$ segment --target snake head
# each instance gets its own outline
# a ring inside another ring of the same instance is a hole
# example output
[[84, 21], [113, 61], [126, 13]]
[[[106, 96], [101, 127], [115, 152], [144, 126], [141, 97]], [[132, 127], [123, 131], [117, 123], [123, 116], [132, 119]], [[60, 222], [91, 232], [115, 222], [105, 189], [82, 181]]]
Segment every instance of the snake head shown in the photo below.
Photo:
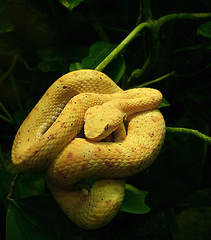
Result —
[[125, 115], [124, 113], [113, 106], [111, 106], [108, 104], [104, 104], [102, 105], [97, 105], [88, 109], [85, 114], [85, 122], [84, 129], [85, 135], [87, 139], [95, 141], [99, 141], [105, 138], [111, 134], [112, 132], [116, 130], [123, 121], [123, 119]]

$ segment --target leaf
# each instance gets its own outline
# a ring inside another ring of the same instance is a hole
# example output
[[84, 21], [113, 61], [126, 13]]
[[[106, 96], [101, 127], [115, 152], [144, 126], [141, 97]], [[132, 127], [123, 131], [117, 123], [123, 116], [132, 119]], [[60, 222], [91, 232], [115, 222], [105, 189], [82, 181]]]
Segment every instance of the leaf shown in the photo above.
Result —
[[94, 69], [109, 55], [111, 51], [115, 48], [116, 44], [112, 44], [105, 42], [97, 42], [90, 47], [89, 55], [85, 58], [82, 61], [82, 67], [85, 69]]
[[6, 240], [14, 240], [12, 239], [21, 240], [27, 240], [46, 239], [57, 239], [52, 233], [52, 231], [46, 232], [48, 231], [45, 232], [43, 228], [45, 226], [41, 226], [41, 224], [37, 224], [34, 220], [32, 216], [28, 215], [25, 211], [25, 206], [22, 204], [11, 199], [10, 204], [7, 212], [6, 227]]
[[16, 199], [24, 198], [38, 195], [43, 194], [45, 190], [45, 185], [43, 173], [38, 174], [24, 173], [25, 174], [21, 174], [15, 186], [14, 192], [13, 196], [14, 195]]
[[82, 2], [85, 0], [59, 0], [59, 2], [69, 10], [71, 11], [76, 7]]
[[3, 33], [12, 31], [14, 28], [12, 23], [9, 18], [8, 7], [8, 1], [4, 0], [2, 2], [1, 0], [0, 16], [0, 33]]
[[66, 57], [64, 52], [61, 50], [54, 48], [46, 48], [38, 51], [38, 53], [39, 57], [43, 60], [38, 64], [38, 68], [42, 71], [44, 72], [57, 71], [64, 71], [65, 73], [65, 70], [67, 63]]
[[9, 192], [9, 191], [11, 184], [13, 178], [12, 177], [11, 173], [9, 171], [3, 170], [1, 168], [0, 173], [0, 201], [3, 201], [5, 204], [6, 206], [6, 197]]
[[211, 22], [207, 22], [202, 24], [197, 28], [197, 34], [207, 38], [211, 38]]
[[144, 214], [149, 212], [150, 210], [150, 208], [145, 204], [145, 200], [146, 196], [148, 193], [133, 186], [128, 184], [126, 184], [126, 190], [125, 197], [123, 201], [122, 205], [120, 209], [122, 211], [137, 214]]
[[170, 106], [170, 103], [164, 98], [163, 98], [161, 103], [159, 107], [157, 108], [168, 107]]
[[126, 66], [125, 61], [123, 57], [124, 56], [120, 56], [115, 59], [114, 59], [112, 63], [107, 66], [105, 71], [114, 82], [117, 83], [120, 81], [125, 71]]
[[[43, 60], [39, 63], [38, 67], [44, 72], [55, 71], [60, 71], [64, 73], [68, 72], [70, 70], [69, 63], [77, 63], [81, 61], [84, 57], [88, 55], [89, 49], [88, 47], [80, 46], [70, 46], [67, 48], [57, 47], [59, 48], [53, 47], [45, 48], [38, 51], [38, 52], [39, 57]], [[77, 65], [74, 65], [70, 67], [74, 70], [76, 70]]]
[[8, 209], [7, 213], [6, 224], [6, 240], [38, 240], [59, 240], [71, 235], [72, 236], [79, 234], [81, 235], [83, 232], [73, 225], [65, 216], [59, 208], [52, 198], [46, 195], [41, 195], [33, 197], [20, 199], [21, 200], [10, 200]]
[[[72, 71], [82, 69], [95, 69], [111, 52], [116, 46], [116, 44], [112, 44], [105, 42], [97, 42], [91, 46], [89, 50], [89, 55], [81, 60], [81, 62], [82, 63], [78, 62], [71, 63], [69, 67], [69, 71]], [[118, 83], [122, 77], [125, 71], [126, 65], [123, 56], [120, 56], [115, 59], [106, 67], [105, 72], [114, 82]]]
[[82, 69], [81, 63], [77, 62], [73, 63], [71, 63], [69, 67], [69, 71], [71, 71], [69, 72]]

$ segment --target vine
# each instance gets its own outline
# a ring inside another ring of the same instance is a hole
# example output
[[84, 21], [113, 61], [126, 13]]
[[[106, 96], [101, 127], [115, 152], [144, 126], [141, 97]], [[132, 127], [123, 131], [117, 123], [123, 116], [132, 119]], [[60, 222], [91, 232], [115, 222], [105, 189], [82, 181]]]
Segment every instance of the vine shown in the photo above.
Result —
[[[148, 4], [145, 8], [145, 12], [148, 20], [139, 24], [112, 52], [94, 69], [101, 71], [123, 51], [140, 33], [142, 31], [146, 28], [150, 30], [152, 39], [153, 42], [157, 41], [158, 45], [161, 43], [158, 41], [159, 37], [159, 32], [162, 26], [170, 21], [187, 20], [211, 18], [211, 13], [185, 13], [169, 14], [162, 17], [157, 20], [153, 20], [150, 9]], [[157, 51], [153, 51], [154, 55], [150, 55], [141, 69], [135, 69], [127, 81], [130, 82], [135, 78], [140, 78], [149, 66], [151, 67], [151, 59], [157, 59], [160, 46], [157, 47]], [[199, 132], [198, 130], [189, 129], [185, 128], [179, 128], [167, 127], [167, 130], [173, 132], [181, 132], [194, 135], [204, 140], [209, 144], [211, 144], [211, 137]], [[175, 71], [173, 71], [161, 77], [145, 83], [141, 84], [135, 87], [145, 87], [156, 82], [163, 80], [175, 74]]]

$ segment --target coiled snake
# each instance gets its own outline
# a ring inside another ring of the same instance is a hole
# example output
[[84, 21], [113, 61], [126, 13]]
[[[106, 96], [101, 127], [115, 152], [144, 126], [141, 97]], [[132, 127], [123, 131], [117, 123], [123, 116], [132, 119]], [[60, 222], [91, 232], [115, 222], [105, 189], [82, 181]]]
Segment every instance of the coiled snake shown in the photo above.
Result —
[[[124, 91], [120, 88], [107, 76], [99, 71], [91, 70], [78, 70], [64, 75], [52, 84], [19, 128], [12, 147], [12, 160], [20, 172], [33, 172], [45, 170], [47, 186], [65, 214], [81, 228], [92, 229], [101, 227], [108, 223], [117, 213], [124, 197], [125, 187], [124, 178], [142, 171], [152, 163], [158, 154], [164, 140], [165, 130], [165, 124], [162, 114], [157, 109], [162, 99], [162, 95], [158, 90], [147, 88], [132, 89]], [[91, 177], [99, 178], [89, 190], [81, 180]], [[86, 138], [81, 138], [77, 136], [84, 127]], [[123, 119], [127, 120], [127, 134], [123, 123]]]

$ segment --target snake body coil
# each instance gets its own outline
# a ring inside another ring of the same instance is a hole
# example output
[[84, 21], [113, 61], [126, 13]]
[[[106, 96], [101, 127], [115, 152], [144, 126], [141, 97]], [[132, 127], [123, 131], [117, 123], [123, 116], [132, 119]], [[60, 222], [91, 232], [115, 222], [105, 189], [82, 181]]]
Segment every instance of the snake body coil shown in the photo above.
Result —
[[[165, 124], [162, 114], [157, 109], [162, 99], [162, 95], [158, 90], [146, 88], [123, 91], [107, 75], [94, 70], [80, 70], [66, 74], [58, 79], [46, 92], [22, 124], [16, 135], [12, 149], [12, 161], [20, 171], [25, 172], [46, 170], [46, 178], [47, 184], [54, 197], [68, 217], [79, 226], [86, 229], [99, 228], [108, 223], [117, 213], [124, 197], [125, 185], [124, 178], [142, 171], [152, 163], [160, 151], [165, 136]], [[79, 184], [83, 179], [96, 176], [98, 179], [89, 190]], [[114, 132], [114, 142], [99, 142], [100, 140], [110, 136]], [[86, 139], [77, 137], [84, 125]], [[128, 125], [126, 138], [123, 123], [123, 118], [127, 119]]]

